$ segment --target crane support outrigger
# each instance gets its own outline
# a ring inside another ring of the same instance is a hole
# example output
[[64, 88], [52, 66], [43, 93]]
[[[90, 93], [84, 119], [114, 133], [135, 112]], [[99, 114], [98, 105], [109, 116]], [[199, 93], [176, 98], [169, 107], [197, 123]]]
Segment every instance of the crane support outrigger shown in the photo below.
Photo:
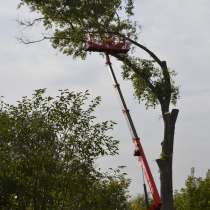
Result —
[[[139, 164], [142, 167], [144, 175], [145, 176], [152, 195], [153, 201], [153, 202], [149, 207], [149, 203], [147, 199], [147, 198], [146, 198], [147, 210], [160, 210], [161, 204], [161, 200], [155, 183], [150, 169], [142, 146], [131, 116], [129, 110], [127, 106], [120, 87], [113, 69], [112, 64], [110, 60], [109, 54], [118, 53], [127, 53], [129, 50], [129, 43], [126, 42], [126, 40], [119, 40], [119, 38], [117, 42], [115, 37], [113, 40], [110, 40], [110, 36], [108, 42], [100, 42], [99, 39], [92, 36], [89, 36], [89, 37], [86, 43], [86, 50], [89, 51], [100, 52], [104, 52], [106, 56], [106, 63], [109, 67], [109, 69], [112, 79], [113, 79], [114, 87], [119, 97], [122, 106], [122, 110], [124, 115], [127, 122], [128, 127], [130, 131], [135, 150], [134, 151], [134, 156], [136, 156]], [[144, 183], [145, 198], [146, 197], [147, 197], [146, 190], [146, 186]]]

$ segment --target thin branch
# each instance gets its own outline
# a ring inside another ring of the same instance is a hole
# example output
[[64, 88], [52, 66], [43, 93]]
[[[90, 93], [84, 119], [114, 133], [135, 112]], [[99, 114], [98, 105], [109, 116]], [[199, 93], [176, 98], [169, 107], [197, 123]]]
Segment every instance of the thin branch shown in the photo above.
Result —
[[117, 14], [117, 10], [115, 13], [117, 18], [118, 24], [120, 24], [120, 18], [118, 12]]
[[31, 21], [29, 21], [17, 20], [18, 23], [23, 26], [30, 27], [34, 25], [35, 23], [39, 22], [45, 18], [43, 17], [39, 17], [41, 18], [37, 18]]
[[146, 52], [159, 64], [162, 69], [163, 66], [162, 62], [157, 56], [157, 55], [150, 50], [148, 48], [141, 44], [126, 36], [121, 34], [117, 34], [119, 35], [127, 40], [138, 47], [142, 49]]
[[[43, 36], [42, 38], [35, 40], [30, 40], [22, 38], [18, 38], [19, 41], [24, 44], [30, 44], [37, 43], [41, 42], [45, 40], [52, 40], [57, 38], [58, 37], [48, 36]], [[65, 37], [59, 37], [59, 39], [67, 39], [67, 40], [71, 38]]]
[[42, 42], [42, 41], [47, 40], [53, 39], [53, 37], [48, 37], [44, 36], [43, 38], [36, 40], [31, 41], [23, 38], [18, 38], [19, 41], [24, 44], [30, 44]]

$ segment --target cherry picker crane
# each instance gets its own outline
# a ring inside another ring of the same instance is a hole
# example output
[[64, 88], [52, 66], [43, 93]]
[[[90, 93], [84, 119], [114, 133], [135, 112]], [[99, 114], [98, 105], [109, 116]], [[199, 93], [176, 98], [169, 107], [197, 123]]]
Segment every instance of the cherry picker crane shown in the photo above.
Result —
[[130, 47], [130, 43], [126, 39], [111, 35], [107, 35], [102, 39], [99, 35], [95, 34], [88, 34], [86, 39], [86, 43], [85, 47], [86, 51], [101, 52], [105, 53], [106, 57], [106, 63], [109, 67], [110, 73], [113, 80], [115, 90], [116, 90], [120, 100], [122, 106], [122, 110], [128, 125], [131, 135], [134, 146], [134, 156], [136, 156], [139, 164], [142, 168], [143, 172], [143, 176], [145, 176], [153, 199], [153, 204], [149, 205], [147, 194], [146, 186], [144, 182], [144, 188], [145, 196], [146, 200], [147, 210], [160, 210], [161, 204], [161, 200], [155, 183], [149, 166], [139, 137], [138, 135], [128, 108], [121, 90], [120, 85], [117, 80], [112, 64], [110, 60], [109, 54], [125, 54], [129, 51]]

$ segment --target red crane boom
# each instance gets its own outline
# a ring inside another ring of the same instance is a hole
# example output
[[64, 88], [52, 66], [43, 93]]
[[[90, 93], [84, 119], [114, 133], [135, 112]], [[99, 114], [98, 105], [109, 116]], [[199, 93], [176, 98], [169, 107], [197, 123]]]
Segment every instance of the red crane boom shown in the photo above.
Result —
[[110, 59], [108, 54], [106, 54], [107, 63], [109, 66], [110, 72], [114, 82], [114, 86], [118, 93], [121, 101], [122, 103], [122, 109], [125, 117], [131, 134], [135, 149], [134, 154], [134, 155], [138, 157], [138, 159], [137, 159], [139, 163], [143, 168], [143, 171], [150, 189], [153, 199], [153, 204], [147, 209], [150, 210], [159, 210], [161, 205], [161, 200], [159, 194], [150, 169], [145, 155], [144, 151], [137, 133], [132, 119], [130, 114], [129, 109], [128, 109], [118, 82], [111, 64]]
[[134, 155], [138, 157], [137, 158], [139, 164], [143, 169], [143, 171], [150, 189], [153, 198], [153, 202], [152, 205], [147, 207], [147, 210], [160, 210], [161, 204], [161, 200], [155, 183], [150, 169], [144, 152], [143, 148], [141, 144], [140, 139], [135, 128], [134, 124], [124, 98], [119, 84], [116, 77], [109, 57], [109, 53], [113, 54], [118, 53], [126, 53], [128, 52], [130, 47], [128, 43], [124, 40], [120, 40], [118, 41], [122, 44], [120, 45], [116, 45], [119, 43], [114, 42], [110, 39], [109, 42], [102, 42], [98, 41], [97, 43], [94, 43], [95, 38], [91, 37], [91, 40], [86, 41], [86, 50], [89, 51], [100, 52], [104, 52], [106, 55], [106, 63], [109, 67], [110, 73], [114, 83], [114, 87], [118, 94], [121, 102], [122, 108], [122, 110], [126, 119], [132, 138], [133, 143], [135, 148]]

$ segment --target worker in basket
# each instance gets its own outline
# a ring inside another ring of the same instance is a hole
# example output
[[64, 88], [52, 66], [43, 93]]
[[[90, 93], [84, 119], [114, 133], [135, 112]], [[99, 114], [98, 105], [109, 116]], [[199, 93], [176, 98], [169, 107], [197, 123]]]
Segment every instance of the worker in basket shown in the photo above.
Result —
[[115, 42], [114, 37], [110, 36], [109, 36], [103, 39], [103, 45], [106, 45], [104, 46], [108, 45], [109, 47], [114, 45]]

